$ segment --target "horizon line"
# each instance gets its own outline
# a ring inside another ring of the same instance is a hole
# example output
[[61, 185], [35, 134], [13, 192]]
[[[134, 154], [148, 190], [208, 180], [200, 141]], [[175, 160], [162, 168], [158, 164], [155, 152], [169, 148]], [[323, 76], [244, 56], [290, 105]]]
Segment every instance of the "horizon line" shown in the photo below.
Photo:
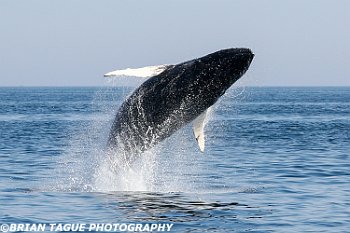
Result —
[[[90, 88], [109, 87], [136, 87], [132, 85], [118, 85], [114, 86], [108, 85], [0, 85], [0, 88], [66, 88], [75, 88], [73, 87], [80, 88]], [[342, 88], [350, 87], [350, 85], [236, 85], [232, 87], [238, 87], [275, 87], [292, 88], [296, 88], [298, 87], [303, 88], [307, 87], [311, 88], [316, 87], [314, 88], [327, 87], [344, 87]]]

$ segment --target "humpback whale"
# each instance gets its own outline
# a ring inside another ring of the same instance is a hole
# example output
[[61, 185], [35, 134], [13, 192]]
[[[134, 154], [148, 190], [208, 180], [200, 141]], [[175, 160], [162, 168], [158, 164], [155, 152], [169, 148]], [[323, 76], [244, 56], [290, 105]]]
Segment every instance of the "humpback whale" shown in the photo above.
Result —
[[247, 70], [254, 56], [250, 49], [244, 48], [231, 48], [218, 51], [199, 58], [188, 61], [175, 65], [167, 65], [153, 66], [135, 69], [129, 69], [113, 71], [104, 75], [105, 77], [124, 76], [137, 76], [147, 78], [122, 104], [117, 112], [111, 128], [108, 140], [108, 148], [121, 148], [126, 154], [138, 155], [159, 143], [187, 124], [193, 121], [193, 132], [201, 151], [204, 151], [204, 123], [208, 109], [225, 93], [227, 89], [239, 79]]

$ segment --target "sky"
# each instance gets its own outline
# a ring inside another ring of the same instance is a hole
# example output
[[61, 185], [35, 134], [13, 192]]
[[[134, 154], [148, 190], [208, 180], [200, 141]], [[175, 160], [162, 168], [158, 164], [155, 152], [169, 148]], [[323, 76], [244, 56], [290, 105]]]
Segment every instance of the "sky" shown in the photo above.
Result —
[[164, 64], [175, 64], [211, 53], [224, 48], [239, 47], [251, 48], [256, 56], [250, 68], [239, 84], [255, 86], [350, 86], [350, 32], [349, 28], [350, 16], [350, 1], [346, 0], [226, 0], [172, 0], [127, 1], [117, 0], [92, 1], [88, 0], [27, 0], [0, 0], [0, 86], [96, 86], [107, 85], [103, 74], [116, 69], [133, 68]]

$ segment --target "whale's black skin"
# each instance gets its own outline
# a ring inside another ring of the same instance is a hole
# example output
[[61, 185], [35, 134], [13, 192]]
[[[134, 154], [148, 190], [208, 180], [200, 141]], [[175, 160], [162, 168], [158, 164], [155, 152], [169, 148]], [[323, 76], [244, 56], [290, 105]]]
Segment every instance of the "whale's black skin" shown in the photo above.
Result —
[[138, 154], [150, 148], [171, 135], [176, 131], [193, 120], [204, 111], [214, 104], [225, 92], [228, 88], [240, 78], [247, 70], [254, 56], [250, 49], [240, 48], [235, 48], [218, 51], [200, 58], [189, 61], [176, 65], [172, 65], [158, 75], [151, 77], [139, 87], [127, 98], [118, 111], [110, 131], [108, 142], [109, 148], [121, 147], [127, 153]]

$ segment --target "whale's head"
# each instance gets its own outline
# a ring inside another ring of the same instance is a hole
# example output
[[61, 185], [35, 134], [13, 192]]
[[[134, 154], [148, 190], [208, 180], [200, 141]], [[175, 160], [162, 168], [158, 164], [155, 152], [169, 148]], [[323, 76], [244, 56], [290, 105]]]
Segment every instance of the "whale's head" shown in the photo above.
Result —
[[231, 86], [235, 82], [246, 72], [252, 61], [254, 56], [250, 49], [242, 48], [235, 48], [229, 49], [221, 50], [198, 59], [194, 60], [194, 64], [195, 76], [198, 80], [203, 82], [201, 85], [208, 87], [208, 92], [215, 92], [218, 88], [220, 92], [225, 90]]
[[244, 48], [234, 48], [230, 49], [221, 50], [216, 52], [195, 60], [195, 66], [198, 67], [199, 73], [197, 73], [197, 76], [202, 76], [203, 79], [210, 76], [212, 80], [219, 83], [228, 81], [231, 85], [236, 81], [246, 72], [252, 61], [254, 56], [250, 49]]
[[226, 91], [229, 87], [242, 77], [249, 67], [253, 59], [254, 55], [250, 49], [242, 48], [234, 48], [230, 49], [226, 49], [218, 51], [200, 58], [189, 61], [182, 64], [184, 72], [183, 82], [177, 86], [179, 91], [180, 89], [189, 94], [188, 100], [192, 102], [191, 106], [192, 110], [195, 109], [199, 112], [203, 111], [215, 103]]

